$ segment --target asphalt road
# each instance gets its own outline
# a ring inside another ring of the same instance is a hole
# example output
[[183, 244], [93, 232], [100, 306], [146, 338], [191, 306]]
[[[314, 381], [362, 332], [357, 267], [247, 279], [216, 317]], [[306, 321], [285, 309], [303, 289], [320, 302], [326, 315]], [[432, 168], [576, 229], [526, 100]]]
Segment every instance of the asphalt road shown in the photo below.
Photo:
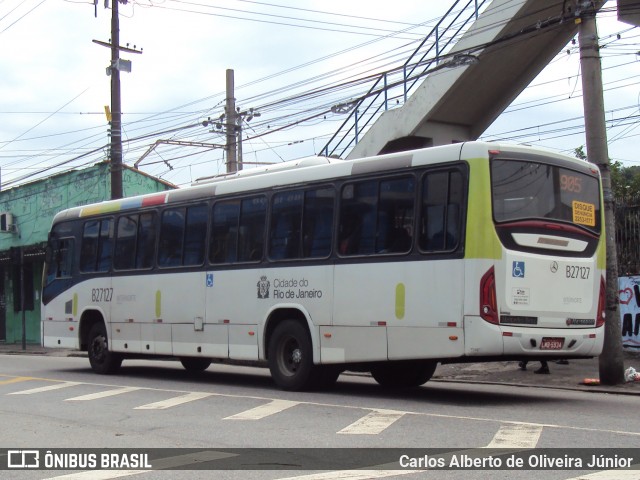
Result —
[[[351, 448], [374, 448], [419, 449], [437, 455], [433, 448], [461, 452], [496, 447], [509, 449], [610, 448], [608, 455], [626, 448], [640, 449], [640, 421], [638, 417], [638, 399], [634, 396], [473, 383], [431, 382], [414, 391], [386, 392], [367, 376], [343, 375], [332, 392], [285, 392], [276, 388], [265, 369], [217, 365], [198, 375], [187, 374], [178, 362], [127, 361], [117, 376], [98, 376], [89, 369], [87, 358], [0, 355], [0, 436], [3, 447], [28, 449], [91, 448], [193, 448], [203, 451], [237, 448], [309, 448], [321, 456], [330, 457]], [[524, 479], [529, 478], [569, 479], [584, 478], [600, 480], [626, 478], [606, 467], [587, 470], [492, 470], [380, 471], [363, 474], [327, 472], [322, 478], [312, 470], [287, 470], [281, 459], [273, 459], [275, 470], [239, 471], [104, 471], [100, 472], [40, 471], [0, 471], [0, 478], [117, 478], [126, 474], [142, 478], [231, 478], [331, 480], [338, 478], [488, 478]], [[178, 467], [186, 469], [192, 460], [185, 450], [171, 453]], [[628, 478], [640, 479], [640, 470], [634, 471]], [[336, 456], [335, 471], [341, 466]]]

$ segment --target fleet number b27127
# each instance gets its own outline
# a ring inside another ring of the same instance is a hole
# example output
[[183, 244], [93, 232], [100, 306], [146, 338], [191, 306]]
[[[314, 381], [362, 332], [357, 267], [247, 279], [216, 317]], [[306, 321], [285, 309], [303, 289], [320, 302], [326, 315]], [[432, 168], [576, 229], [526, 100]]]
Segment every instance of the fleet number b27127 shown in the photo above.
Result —
[[588, 278], [589, 280], [591, 267], [586, 267], [571, 265], [566, 265], [566, 278], [587, 280]]

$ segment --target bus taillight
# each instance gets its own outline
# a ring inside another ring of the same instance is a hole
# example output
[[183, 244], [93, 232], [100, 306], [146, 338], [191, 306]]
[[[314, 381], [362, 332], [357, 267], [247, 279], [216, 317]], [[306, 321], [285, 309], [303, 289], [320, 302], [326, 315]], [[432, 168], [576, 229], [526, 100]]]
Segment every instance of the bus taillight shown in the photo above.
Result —
[[599, 296], [597, 313], [596, 322], [596, 327], [600, 327], [604, 324], [606, 316], [606, 284], [603, 276], [601, 278]]
[[497, 308], [496, 288], [494, 267], [491, 267], [482, 277], [480, 285], [480, 316], [486, 321], [495, 324], [499, 323]]

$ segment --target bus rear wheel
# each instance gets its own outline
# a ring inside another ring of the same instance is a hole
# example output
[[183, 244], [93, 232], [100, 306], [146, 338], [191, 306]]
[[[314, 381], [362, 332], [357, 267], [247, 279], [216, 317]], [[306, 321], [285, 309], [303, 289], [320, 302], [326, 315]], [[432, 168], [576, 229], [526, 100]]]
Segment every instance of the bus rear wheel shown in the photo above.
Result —
[[382, 386], [388, 388], [411, 388], [420, 386], [430, 380], [437, 366], [437, 362], [433, 361], [404, 361], [400, 362], [390, 362], [381, 364], [371, 369], [371, 373], [376, 382]]
[[278, 386], [285, 390], [296, 391], [307, 389], [313, 386], [313, 373], [312, 343], [307, 329], [299, 322], [292, 320], [285, 320], [276, 327], [269, 341], [268, 348], [268, 362], [271, 375]]
[[122, 356], [110, 351], [108, 345], [108, 338], [104, 324], [101, 322], [93, 325], [89, 332], [88, 353], [88, 357], [93, 371], [99, 374], [112, 374], [117, 372], [121, 365], [123, 360]]
[[210, 366], [212, 362], [210, 359], [206, 358], [186, 357], [183, 357], [179, 359], [181, 363], [186, 370], [190, 372], [201, 372], [205, 370]]

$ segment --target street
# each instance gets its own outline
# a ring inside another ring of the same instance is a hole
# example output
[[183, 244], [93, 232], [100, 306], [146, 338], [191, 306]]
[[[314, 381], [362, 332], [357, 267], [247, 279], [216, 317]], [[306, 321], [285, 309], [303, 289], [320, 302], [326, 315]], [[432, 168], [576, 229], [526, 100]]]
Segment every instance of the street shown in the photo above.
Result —
[[[460, 450], [488, 448], [529, 449], [578, 448], [640, 448], [640, 423], [637, 419], [637, 399], [633, 396], [507, 386], [433, 381], [414, 391], [388, 392], [366, 376], [342, 374], [335, 389], [329, 392], [285, 392], [276, 388], [265, 369], [214, 364], [202, 374], [188, 374], [177, 361], [126, 361], [119, 375], [102, 377], [91, 372], [87, 358], [19, 355], [0, 355], [1, 437], [4, 448], [195, 448], [199, 449], [252, 448], [386, 448], [427, 449], [442, 448]], [[196, 471], [148, 472], [131, 470], [127, 474], [141, 478], [259, 478], [264, 480], [286, 478], [346, 478], [330, 471], [321, 475], [308, 470]], [[625, 477], [606, 468], [539, 472], [498, 470], [490, 473], [493, 478], [539, 478], [562, 479], [587, 478], [591, 479], [640, 478], [639, 470]], [[123, 476], [123, 471], [77, 472], [43, 471], [3, 471], [3, 478], [39, 479], [50, 478], [113, 478]], [[485, 478], [490, 472], [442, 470], [436, 472], [382, 471], [356, 478]]]

